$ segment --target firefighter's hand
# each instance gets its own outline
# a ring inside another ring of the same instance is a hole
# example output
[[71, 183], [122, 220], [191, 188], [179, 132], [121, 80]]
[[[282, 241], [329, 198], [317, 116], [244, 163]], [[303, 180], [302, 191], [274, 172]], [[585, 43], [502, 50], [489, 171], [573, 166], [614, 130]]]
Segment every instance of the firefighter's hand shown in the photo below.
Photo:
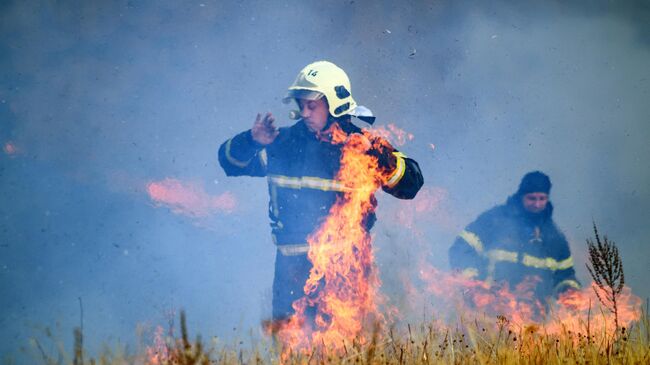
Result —
[[251, 130], [251, 134], [254, 141], [262, 145], [268, 145], [272, 143], [278, 135], [279, 131], [277, 127], [273, 124], [275, 120], [271, 113], [267, 112], [263, 117], [258, 113], [254, 124]]

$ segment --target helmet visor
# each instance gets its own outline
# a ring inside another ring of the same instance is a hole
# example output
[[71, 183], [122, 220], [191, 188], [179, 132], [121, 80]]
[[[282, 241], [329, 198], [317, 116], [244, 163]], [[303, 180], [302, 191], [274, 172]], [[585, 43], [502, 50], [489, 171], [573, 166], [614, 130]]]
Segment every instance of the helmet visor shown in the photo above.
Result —
[[302, 89], [291, 89], [287, 91], [287, 95], [283, 99], [283, 101], [286, 105], [294, 99], [317, 100], [321, 99], [325, 95], [317, 91]]

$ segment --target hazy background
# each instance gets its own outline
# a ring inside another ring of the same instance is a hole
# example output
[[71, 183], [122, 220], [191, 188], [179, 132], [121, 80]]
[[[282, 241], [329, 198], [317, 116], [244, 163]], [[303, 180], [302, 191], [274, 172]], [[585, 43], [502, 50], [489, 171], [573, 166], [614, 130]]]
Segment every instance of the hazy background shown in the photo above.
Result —
[[456, 233], [483, 211], [506, 200], [526, 172], [539, 168], [551, 176], [556, 221], [570, 240], [580, 280], [587, 282], [584, 239], [591, 235], [592, 220], [620, 246], [629, 286], [644, 299], [650, 294], [647, 278], [650, 273], [650, 2], [646, 1], [525, 2], [389, 1], [16, 1], [1, 0], [0, 9], [0, 353], [13, 358], [32, 336], [42, 336], [44, 327], [53, 328], [68, 346], [79, 323], [81, 297], [86, 345], [95, 352], [102, 342], [128, 344], [134, 349], [137, 327], [166, 326], [170, 314], [186, 308], [191, 332], [228, 340], [258, 334], [260, 320], [269, 317], [274, 250], [268, 228], [266, 180], [257, 178], [226, 178], [215, 158], [219, 143], [251, 126], [256, 112], [272, 111], [283, 126], [290, 125], [287, 106], [280, 101], [301, 67], [320, 58], [336, 62], [350, 74], [355, 100], [375, 111], [379, 125], [393, 124], [415, 137], [399, 148], [420, 163], [426, 184], [416, 202], [400, 202], [380, 192], [379, 222], [374, 229], [378, 257], [387, 292], [399, 291], [399, 280], [423, 255], [440, 268], [447, 269], [447, 251]]

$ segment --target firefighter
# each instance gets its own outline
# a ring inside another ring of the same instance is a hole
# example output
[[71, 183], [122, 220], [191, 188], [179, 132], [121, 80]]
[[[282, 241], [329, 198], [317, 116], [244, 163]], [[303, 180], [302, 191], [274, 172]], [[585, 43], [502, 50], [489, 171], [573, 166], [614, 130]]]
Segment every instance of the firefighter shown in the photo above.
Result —
[[[341, 68], [328, 61], [319, 61], [308, 65], [300, 71], [283, 101], [287, 103], [295, 102], [300, 111], [293, 114], [298, 121], [289, 127], [276, 128], [274, 116], [269, 113], [262, 115], [258, 114], [252, 128], [236, 135], [222, 144], [219, 150], [219, 162], [228, 176], [248, 176], [267, 177], [269, 196], [269, 214], [273, 242], [277, 247], [273, 286], [272, 317], [275, 322], [287, 319], [293, 312], [292, 303], [304, 296], [303, 288], [312, 265], [307, 256], [308, 248], [307, 237], [317, 229], [338, 197], [342, 196], [344, 187], [334, 179], [339, 169], [342, 144], [332, 143], [333, 130], [341, 130], [347, 135], [361, 132], [360, 128], [351, 122], [352, 115], [371, 124], [375, 119], [369, 109], [357, 104], [352, 96], [349, 78]], [[417, 162], [409, 158], [386, 143], [387, 147], [380, 151], [372, 149], [367, 152], [378, 159], [379, 168], [389, 173], [389, 178], [383, 183], [382, 190], [400, 199], [413, 199], [423, 183], [423, 178]], [[374, 210], [364, 217], [365, 229], [370, 230], [376, 219]], [[373, 195], [372, 203], [376, 208], [376, 201]]]
[[551, 181], [547, 175], [539, 171], [533, 171], [524, 176], [516, 193], [508, 198], [505, 204], [497, 206], [483, 213], [460, 233], [449, 251], [449, 256], [451, 268], [460, 272], [468, 278], [486, 281], [490, 285], [497, 283], [507, 283], [511, 290], [526, 282], [534, 286], [532, 300], [543, 310], [547, 305], [548, 300], [567, 290], [581, 288], [576, 278], [572, 258], [567, 240], [552, 219], [553, 206], [549, 200]]

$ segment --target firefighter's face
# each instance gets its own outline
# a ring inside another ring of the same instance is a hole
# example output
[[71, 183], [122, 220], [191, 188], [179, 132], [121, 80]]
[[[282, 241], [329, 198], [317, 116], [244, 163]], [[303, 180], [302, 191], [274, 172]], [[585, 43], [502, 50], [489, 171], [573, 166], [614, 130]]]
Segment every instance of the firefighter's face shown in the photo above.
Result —
[[522, 202], [524, 208], [529, 212], [534, 213], [539, 213], [545, 210], [546, 206], [548, 202], [548, 194], [541, 192], [534, 192], [523, 195]]
[[297, 99], [298, 106], [300, 109], [300, 115], [309, 129], [313, 132], [319, 132], [324, 128], [327, 122], [329, 114], [329, 108], [325, 98], [323, 96], [321, 99], [315, 100]]

